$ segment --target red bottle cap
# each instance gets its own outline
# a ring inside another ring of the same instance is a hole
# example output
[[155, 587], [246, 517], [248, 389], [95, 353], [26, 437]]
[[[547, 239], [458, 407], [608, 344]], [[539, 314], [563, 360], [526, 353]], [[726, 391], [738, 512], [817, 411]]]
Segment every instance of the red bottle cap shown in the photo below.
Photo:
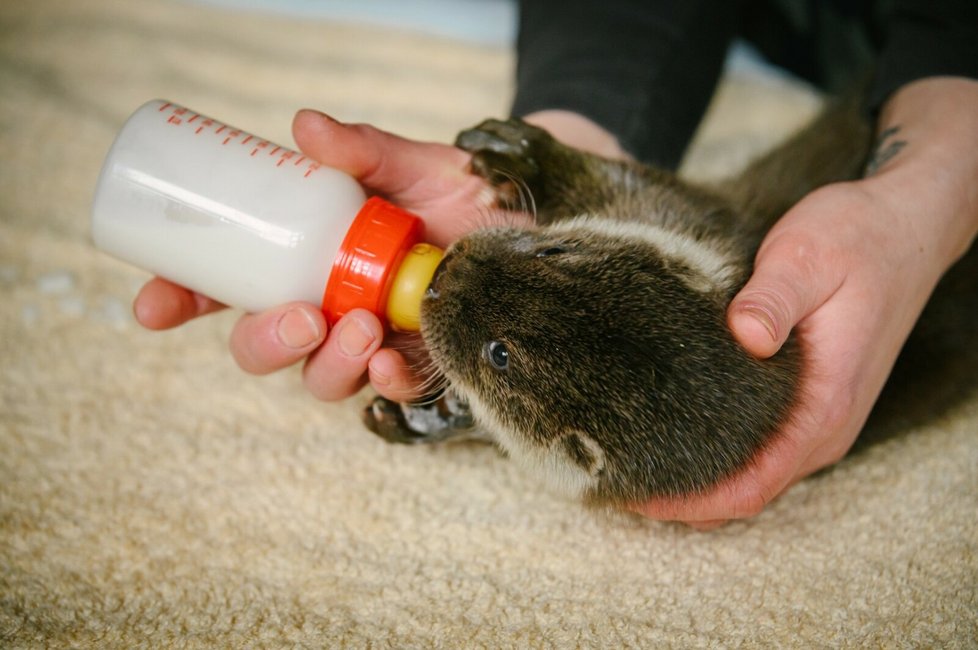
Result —
[[395, 273], [406, 253], [422, 239], [423, 223], [418, 217], [378, 197], [372, 197], [362, 207], [349, 229], [334, 261], [324, 293], [322, 309], [331, 327], [345, 314], [354, 308], [364, 308], [386, 321], [386, 301]]

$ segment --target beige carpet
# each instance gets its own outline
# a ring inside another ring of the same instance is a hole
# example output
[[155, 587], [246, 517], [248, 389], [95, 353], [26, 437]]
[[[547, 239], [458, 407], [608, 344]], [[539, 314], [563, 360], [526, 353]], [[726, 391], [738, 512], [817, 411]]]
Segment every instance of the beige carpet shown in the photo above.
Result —
[[[285, 143], [293, 110], [308, 105], [420, 138], [448, 141], [458, 129], [507, 108], [511, 53], [372, 28], [227, 13], [172, 2], [36, 0], [0, 3], [0, 395], [0, 647], [556, 647], [975, 647], [978, 643], [978, 398], [850, 457], [833, 471], [805, 481], [755, 519], [703, 535], [675, 525], [594, 514], [550, 492], [486, 446], [390, 447], [361, 428], [358, 413], [368, 394], [337, 404], [319, 404], [303, 392], [296, 371], [256, 379], [238, 371], [225, 350], [232, 313], [166, 333], [143, 332], [129, 317], [129, 300], [145, 276], [95, 252], [87, 239], [89, 202], [102, 157], [124, 117], [143, 101], [160, 95]], [[690, 160], [691, 171], [708, 175], [728, 169], [808, 115], [817, 102], [809, 92], [774, 79], [740, 71], [731, 75]]]

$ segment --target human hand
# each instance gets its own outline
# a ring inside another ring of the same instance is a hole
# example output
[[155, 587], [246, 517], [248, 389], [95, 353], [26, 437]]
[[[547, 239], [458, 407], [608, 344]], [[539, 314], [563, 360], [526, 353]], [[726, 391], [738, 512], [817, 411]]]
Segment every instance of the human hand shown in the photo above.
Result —
[[[298, 112], [293, 123], [294, 138], [303, 153], [327, 166], [338, 168], [357, 178], [364, 187], [425, 218], [427, 241], [443, 246], [478, 225], [481, 209], [490, 205], [493, 195], [480, 178], [467, 173], [468, 154], [454, 147], [407, 140], [366, 125], [344, 125], [316, 111], [308, 110]], [[401, 336], [385, 342], [400, 348], [384, 347], [384, 328], [378, 318], [365, 310], [351, 310], [330, 331], [319, 307], [308, 303], [289, 303], [260, 313], [243, 315], [233, 328], [229, 345], [233, 356], [241, 368], [253, 374], [266, 374], [306, 359], [303, 375], [305, 385], [312, 394], [323, 400], [341, 399], [357, 391], [369, 379], [383, 396], [399, 401], [415, 398], [423, 387], [423, 379], [402, 352], [412, 348]], [[218, 302], [156, 277], [145, 284], [134, 301], [136, 320], [149, 329], [166, 329], [223, 308]]]
[[978, 82], [950, 78], [925, 80], [905, 87], [890, 101], [882, 117], [880, 130], [896, 126], [901, 148], [882, 140], [880, 152], [899, 153], [881, 162], [874, 174], [860, 181], [831, 185], [813, 192], [788, 212], [768, 234], [757, 256], [753, 277], [728, 307], [728, 323], [741, 344], [757, 357], [768, 357], [780, 348], [793, 328], [808, 354], [799, 400], [788, 424], [750, 466], [706, 494], [680, 499], [659, 499], [635, 508], [651, 518], [683, 521], [697, 528], [711, 528], [729, 519], [751, 517], [795, 482], [843, 458], [859, 433], [903, 344], [940, 276], [973, 242], [978, 226], [978, 157], [972, 144], [978, 140]]

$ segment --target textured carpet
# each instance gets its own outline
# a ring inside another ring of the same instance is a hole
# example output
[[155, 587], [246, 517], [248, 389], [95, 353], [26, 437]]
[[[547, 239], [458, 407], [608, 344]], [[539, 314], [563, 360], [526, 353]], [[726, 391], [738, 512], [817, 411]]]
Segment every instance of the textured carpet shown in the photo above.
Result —
[[[238, 371], [225, 349], [233, 314], [222, 314], [167, 333], [144, 332], [130, 319], [129, 301], [145, 275], [96, 253], [88, 240], [89, 205], [101, 160], [122, 120], [143, 101], [160, 95], [286, 144], [293, 110], [309, 105], [418, 138], [448, 141], [461, 128], [506, 110], [512, 61], [510, 52], [388, 30], [228, 12], [170, 2], [33, 0], [0, 3], [0, 485], [0, 647], [61, 647], [975, 647], [978, 643], [978, 399], [973, 395], [937, 416], [915, 421], [795, 488], [757, 517], [704, 535], [676, 525], [593, 513], [550, 492], [487, 446], [390, 447], [361, 428], [358, 414], [369, 395], [323, 405], [303, 392], [296, 370], [256, 379]], [[709, 176], [732, 168], [810, 114], [818, 100], [802, 87], [749, 70], [732, 69], [688, 162], [689, 173]]]

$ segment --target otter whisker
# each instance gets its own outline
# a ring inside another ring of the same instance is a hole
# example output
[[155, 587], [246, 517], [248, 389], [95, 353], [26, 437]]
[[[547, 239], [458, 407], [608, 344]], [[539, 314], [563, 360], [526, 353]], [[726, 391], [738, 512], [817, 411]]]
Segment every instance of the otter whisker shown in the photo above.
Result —
[[486, 229], [509, 228], [516, 228], [523, 229], [532, 224], [529, 215], [523, 212], [517, 212], [496, 206], [484, 206], [479, 208], [477, 212], [467, 215], [464, 219], [463, 231], [467, 233]]
[[496, 199], [494, 205], [479, 205], [475, 211], [464, 215], [462, 232], [471, 232], [484, 229], [499, 228], [516, 228], [523, 229], [534, 223], [536, 218], [536, 204], [528, 183], [522, 178], [504, 169], [495, 169], [490, 172], [499, 178], [506, 178], [505, 182], [511, 196], [505, 196], [496, 188]]
[[447, 381], [435, 363], [426, 355], [422, 356], [418, 355], [416, 359], [410, 360], [406, 363], [400, 366], [400, 370], [405, 370], [419, 382], [415, 387], [415, 391], [420, 395], [427, 395], [440, 392], [443, 388], [442, 384]]
[[513, 172], [503, 169], [494, 169], [493, 173], [500, 177], [507, 178], [508, 193], [512, 196], [504, 196], [499, 198], [505, 213], [509, 218], [507, 223], [499, 225], [514, 227], [518, 224], [514, 218], [518, 216], [521, 223], [524, 219], [529, 218], [531, 223], [536, 221], [537, 211], [535, 199], [527, 181], [522, 177]]

